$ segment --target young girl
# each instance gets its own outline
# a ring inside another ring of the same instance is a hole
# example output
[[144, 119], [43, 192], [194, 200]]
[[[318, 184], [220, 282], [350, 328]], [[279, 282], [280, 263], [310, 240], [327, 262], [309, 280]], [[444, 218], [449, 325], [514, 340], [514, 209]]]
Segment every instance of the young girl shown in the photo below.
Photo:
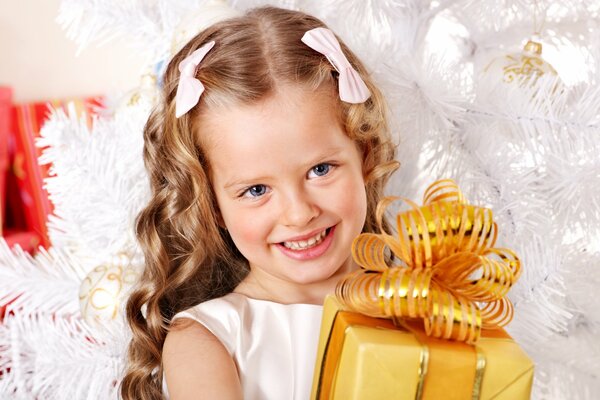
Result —
[[162, 101], [150, 117], [145, 128], [144, 159], [151, 178], [153, 198], [136, 220], [137, 235], [144, 251], [146, 266], [140, 283], [127, 302], [127, 316], [134, 335], [129, 348], [129, 364], [120, 390], [125, 399], [232, 399], [307, 399], [310, 393], [324, 296], [333, 292], [339, 278], [358, 267], [351, 258], [351, 241], [362, 232], [376, 232], [375, 209], [389, 175], [398, 165], [386, 122], [384, 101], [361, 62], [320, 20], [300, 12], [264, 7], [213, 25], [196, 36], [172, 59], [165, 72]]

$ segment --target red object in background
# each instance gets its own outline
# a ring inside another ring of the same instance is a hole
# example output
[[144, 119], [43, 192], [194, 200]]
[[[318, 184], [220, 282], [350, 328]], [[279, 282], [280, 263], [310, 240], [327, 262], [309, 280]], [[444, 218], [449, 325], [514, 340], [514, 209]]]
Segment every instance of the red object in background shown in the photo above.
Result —
[[[35, 146], [35, 141], [39, 136], [41, 127], [50, 115], [49, 106], [55, 108], [64, 107], [72, 101], [78, 114], [86, 112], [90, 126], [95, 109], [101, 107], [102, 101], [101, 97], [20, 104], [12, 104], [12, 90], [7, 87], [0, 87], [0, 234], [11, 248], [16, 244], [33, 255], [41, 244], [45, 249], [50, 247], [46, 224], [53, 207], [43, 186], [43, 181], [48, 175], [49, 165], [39, 165], [38, 160], [44, 149]], [[7, 307], [14, 299], [0, 303], [0, 323], [2, 323], [7, 312]], [[10, 368], [0, 371], [0, 376], [10, 372]]]
[[[66, 107], [68, 103], [73, 103], [78, 114], [86, 112], [90, 126], [96, 108], [101, 107], [102, 97], [91, 97], [84, 99], [70, 99], [18, 104], [11, 104], [9, 112], [9, 125], [8, 132], [0, 130], [0, 139], [3, 143], [7, 143], [8, 163], [8, 168], [5, 181], [5, 189], [2, 197], [6, 199], [6, 217], [3, 221], [3, 235], [10, 247], [18, 243], [24, 250], [34, 254], [40, 245], [48, 249], [51, 244], [48, 237], [46, 224], [49, 214], [53, 212], [53, 206], [48, 197], [47, 191], [43, 187], [43, 181], [48, 175], [49, 165], [39, 165], [38, 160], [44, 149], [35, 146], [35, 140], [39, 137], [40, 129], [50, 115], [49, 106], [55, 108]], [[6, 91], [9, 88], [0, 88]]]
[[25, 212], [17, 183], [17, 179], [15, 175], [16, 166], [23, 163], [15, 161], [16, 138], [14, 134], [13, 119], [12, 89], [5, 87], [0, 87], [0, 141], [2, 145], [0, 152], [0, 186], [2, 214], [2, 226], [0, 230], [10, 248], [18, 243], [22, 249], [33, 254], [40, 244], [41, 238], [39, 234], [29, 229], [25, 221]]
[[8, 153], [8, 149], [10, 125], [10, 111], [12, 100], [12, 90], [7, 87], [0, 87], [0, 235], [2, 235], [6, 212], [6, 180], [9, 163]]

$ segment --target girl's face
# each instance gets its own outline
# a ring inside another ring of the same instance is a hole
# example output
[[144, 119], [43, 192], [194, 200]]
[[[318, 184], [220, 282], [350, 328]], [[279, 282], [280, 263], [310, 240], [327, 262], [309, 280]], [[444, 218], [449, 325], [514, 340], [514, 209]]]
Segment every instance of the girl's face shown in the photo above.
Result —
[[294, 87], [289, 87], [258, 105], [234, 108], [206, 116], [201, 123], [207, 140], [207, 153], [212, 169], [212, 182], [223, 221], [237, 247], [250, 263], [250, 273], [246, 281], [252, 281], [272, 293], [295, 295], [303, 293], [310, 297], [320, 290], [331, 291], [340, 276], [356, 267], [350, 254], [352, 240], [361, 232], [366, 217], [367, 205], [361, 155], [354, 142], [348, 138], [338, 120], [333, 105], [334, 100], [324, 92], [310, 92]]

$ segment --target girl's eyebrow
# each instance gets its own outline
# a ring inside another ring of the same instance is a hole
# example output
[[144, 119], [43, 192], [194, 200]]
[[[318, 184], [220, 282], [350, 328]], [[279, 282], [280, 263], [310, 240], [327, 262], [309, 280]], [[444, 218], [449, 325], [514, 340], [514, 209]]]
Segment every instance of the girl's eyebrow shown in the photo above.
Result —
[[[249, 178], [243, 178], [228, 182], [224, 186], [225, 190], [233, 186], [243, 185], [247, 185], [251, 183], [251, 182], [264, 181], [268, 180], [271, 177], [267, 176], [261, 176], [263, 177]], [[336, 147], [325, 149], [327, 151], [322, 153], [317, 157], [310, 161], [307, 165], [311, 166], [322, 160], [335, 156], [342, 152], [343, 149]]]
[[236, 180], [228, 183], [224, 186], [225, 190], [233, 186], [243, 185], [247, 185], [251, 182], [260, 181], [264, 181], [268, 180], [268, 177], [256, 177], [258, 178]]

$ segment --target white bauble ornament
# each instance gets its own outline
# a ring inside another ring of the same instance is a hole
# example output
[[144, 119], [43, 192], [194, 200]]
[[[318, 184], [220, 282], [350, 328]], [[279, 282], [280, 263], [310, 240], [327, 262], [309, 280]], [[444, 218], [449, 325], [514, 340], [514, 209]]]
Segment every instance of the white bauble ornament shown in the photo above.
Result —
[[496, 76], [504, 82], [508, 84], [516, 83], [520, 85], [526, 84], [533, 85], [537, 82], [538, 78], [546, 74], [557, 76], [557, 73], [553, 66], [547, 62], [542, 57], [542, 44], [533, 40], [529, 40], [526, 44], [521, 52], [513, 53], [498, 57], [493, 60], [484, 68], [483, 72], [491, 76]]
[[146, 72], [141, 75], [140, 81], [140, 85], [124, 94], [118, 103], [117, 112], [128, 112], [129, 107], [135, 107], [141, 104], [146, 104], [149, 110], [157, 103], [160, 95], [156, 74], [148, 69]]
[[83, 319], [92, 326], [96, 328], [106, 328], [115, 323], [120, 323], [123, 319], [123, 304], [132, 286], [138, 279], [140, 275], [140, 268], [131, 264], [128, 257], [124, 255], [120, 255], [107, 264], [98, 266], [88, 273], [81, 283], [79, 295], [80, 309]]

